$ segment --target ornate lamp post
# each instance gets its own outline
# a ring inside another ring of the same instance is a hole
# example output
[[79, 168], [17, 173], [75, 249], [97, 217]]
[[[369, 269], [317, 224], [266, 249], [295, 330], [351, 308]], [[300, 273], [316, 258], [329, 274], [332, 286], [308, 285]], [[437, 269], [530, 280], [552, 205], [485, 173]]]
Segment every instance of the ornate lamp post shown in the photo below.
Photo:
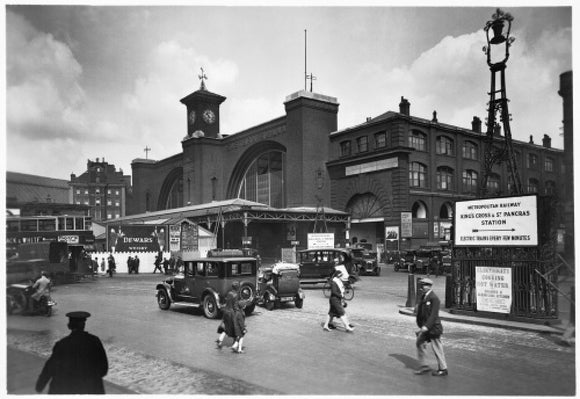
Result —
[[[506, 92], [505, 73], [506, 63], [509, 57], [509, 49], [516, 38], [510, 36], [511, 26], [513, 17], [499, 9], [492, 15], [492, 19], [487, 22], [484, 28], [486, 35], [487, 45], [482, 48], [487, 57], [487, 62], [491, 72], [491, 86], [489, 94], [490, 98], [488, 104], [487, 129], [485, 143], [485, 153], [483, 163], [483, 175], [479, 187], [479, 196], [484, 198], [487, 194], [487, 183], [492, 171], [494, 164], [504, 161], [507, 163], [511, 181], [511, 194], [522, 194], [522, 187], [518, 172], [517, 165], [513, 149], [511, 131], [509, 123], [510, 117]], [[502, 144], [495, 138], [496, 126], [496, 114], [500, 112], [500, 120], [503, 125], [505, 139]], [[500, 53], [503, 46], [503, 58], [499, 61], [492, 61], [492, 50], [497, 57], [498, 49]], [[499, 71], [500, 77], [499, 83], [496, 80], [496, 76]], [[507, 26], [507, 32], [503, 32]]]

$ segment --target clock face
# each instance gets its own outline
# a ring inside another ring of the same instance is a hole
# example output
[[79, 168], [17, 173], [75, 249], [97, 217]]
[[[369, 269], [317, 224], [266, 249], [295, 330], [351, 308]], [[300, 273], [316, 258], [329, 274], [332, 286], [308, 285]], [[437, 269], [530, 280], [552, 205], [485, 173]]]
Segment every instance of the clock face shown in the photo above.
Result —
[[204, 121], [208, 124], [210, 124], [214, 123], [215, 119], [215, 114], [210, 110], [208, 109], [203, 112], [203, 117]]
[[189, 116], [188, 117], [190, 124], [192, 124], [194, 123], [196, 118], [196, 114], [193, 110], [189, 112]]

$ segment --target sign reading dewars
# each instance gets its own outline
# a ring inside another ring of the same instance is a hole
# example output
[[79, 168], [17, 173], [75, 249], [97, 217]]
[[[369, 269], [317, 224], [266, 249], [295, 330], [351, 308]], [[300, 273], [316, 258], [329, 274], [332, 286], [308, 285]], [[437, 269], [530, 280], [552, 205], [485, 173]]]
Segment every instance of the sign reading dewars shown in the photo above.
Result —
[[163, 251], [167, 240], [166, 226], [140, 225], [108, 225], [108, 250], [115, 252], [136, 252]]
[[454, 241], [454, 246], [538, 246], [537, 207], [537, 198], [534, 194], [527, 196], [491, 198], [455, 202], [454, 223], [455, 228]]

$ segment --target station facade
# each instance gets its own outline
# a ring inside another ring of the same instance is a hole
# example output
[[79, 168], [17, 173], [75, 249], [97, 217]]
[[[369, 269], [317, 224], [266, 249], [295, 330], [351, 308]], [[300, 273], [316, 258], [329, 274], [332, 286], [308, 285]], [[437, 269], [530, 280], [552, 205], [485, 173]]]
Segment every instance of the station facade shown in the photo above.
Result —
[[[132, 216], [125, 222], [137, 223], [140, 215], [150, 220], [153, 213], [160, 218], [166, 213], [187, 216], [189, 207], [196, 210], [193, 218], [211, 232], [217, 223], [226, 224], [220, 207], [204, 206], [206, 214], [200, 214], [200, 205], [238, 199], [266, 206], [270, 210], [249, 221], [243, 207], [235, 209], [240, 218], [228, 220], [231, 227], [217, 231], [219, 247], [233, 248], [248, 244], [263, 253], [271, 251], [273, 257], [283, 247], [305, 247], [307, 233], [311, 232], [331, 214], [332, 218], [325, 229], [335, 234], [337, 245], [347, 245], [362, 241], [389, 250], [416, 248], [421, 245], [449, 239], [455, 201], [476, 197], [484, 150], [485, 133], [480, 119], [474, 116], [470, 129], [439, 123], [435, 111], [431, 120], [410, 116], [410, 102], [402, 96], [398, 112], [390, 111], [355, 126], [338, 130], [337, 119], [339, 104], [336, 98], [306, 91], [296, 92], [285, 99], [285, 115], [229, 136], [220, 131], [220, 105], [226, 97], [209, 92], [202, 83], [200, 89], [183, 98], [187, 132], [181, 141], [183, 152], [162, 160], [136, 159], [132, 162], [133, 191]], [[550, 136], [544, 135], [541, 143], [513, 141], [521, 178], [527, 192], [556, 195], [563, 182], [563, 151], [552, 148]], [[511, 194], [507, 165], [495, 165], [493, 175], [488, 180], [488, 192], [498, 196]], [[497, 129], [497, 143], [505, 139]], [[114, 223], [123, 223], [125, 218], [119, 218]]]

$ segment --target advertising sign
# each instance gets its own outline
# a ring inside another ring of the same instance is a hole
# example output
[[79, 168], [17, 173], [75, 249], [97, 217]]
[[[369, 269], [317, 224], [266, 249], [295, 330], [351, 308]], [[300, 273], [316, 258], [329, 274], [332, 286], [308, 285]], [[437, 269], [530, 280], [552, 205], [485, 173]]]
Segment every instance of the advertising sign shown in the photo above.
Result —
[[492, 267], [482, 266], [476, 266], [475, 269], [476, 292], [477, 310], [509, 314], [511, 309], [512, 299], [512, 281], [511, 268]]
[[138, 225], [109, 225], [107, 233], [108, 235], [108, 250], [114, 252], [137, 252], [162, 251], [166, 241], [166, 226]]
[[406, 238], [411, 238], [412, 236], [413, 231], [412, 216], [412, 212], [401, 212], [401, 237]]
[[181, 246], [181, 250], [185, 252], [192, 251], [197, 251], [199, 246], [198, 239], [198, 228], [196, 224], [182, 223]]
[[399, 239], [399, 227], [397, 226], [385, 226], [385, 239], [391, 241], [395, 241]]
[[79, 236], [77, 235], [59, 235], [58, 237], [58, 241], [64, 241], [68, 243], [69, 244], [77, 244], [81, 241], [79, 241]]
[[307, 247], [308, 249], [325, 248], [334, 248], [334, 233], [308, 233], [308, 239]]
[[529, 196], [490, 198], [455, 202], [454, 223], [455, 228], [454, 241], [456, 246], [538, 246], [537, 209], [537, 198], [534, 194]]
[[169, 228], [169, 235], [170, 251], [173, 252], [179, 251], [181, 248], [181, 225], [170, 225]]

